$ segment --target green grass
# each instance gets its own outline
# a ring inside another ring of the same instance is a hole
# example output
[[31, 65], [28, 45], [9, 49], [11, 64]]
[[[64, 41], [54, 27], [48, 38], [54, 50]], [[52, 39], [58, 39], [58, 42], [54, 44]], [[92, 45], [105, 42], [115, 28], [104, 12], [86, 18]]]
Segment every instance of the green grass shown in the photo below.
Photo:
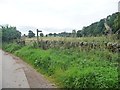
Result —
[[[81, 38], [77, 37], [75, 38], [69, 37], [39, 37], [39, 40], [42, 40], [40, 39], [44, 40], [48, 40], [51, 41], [49, 40], [63, 41], [69, 41], [76, 42], [80, 41], [83, 42], [81, 41], [92, 42], [97, 42], [101, 43], [106, 42], [119, 42], [119, 40], [115, 39], [118, 37], [115, 35], [111, 35], [113, 36], [107, 36], [93, 37], [79, 37]], [[28, 43], [29, 43], [33, 41], [36, 41], [38, 39], [35, 37], [33, 38], [25, 38], [27, 44]]]
[[54, 48], [46, 50], [38, 49], [33, 48], [31, 45], [22, 47], [16, 44], [5, 44], [3, 47], [3, 49], [9, 52], [13, 53], [23, 59], [23, 60], [31, 65], [36, 69], [47, 76], [53, 79], [59, 87], [72, 88], [116, 88], [118, 84], [118, 80], [117, 63], [118, 65], [117, 60], [118, 55], [119, 54], [110, 52], [107, 50], [93, 50], [95, 49], [88, 51], [81, 51], [76, 48], [66, 49], [56, 49]]

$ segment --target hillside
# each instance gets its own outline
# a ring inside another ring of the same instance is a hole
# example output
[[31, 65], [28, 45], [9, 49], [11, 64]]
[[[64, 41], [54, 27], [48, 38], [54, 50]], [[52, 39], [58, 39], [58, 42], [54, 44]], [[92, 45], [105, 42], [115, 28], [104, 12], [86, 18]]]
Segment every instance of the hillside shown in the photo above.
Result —
[[107, 24], [111, 27], [109, 28], [112, 28], [112, 33], [115, 34], [120, 28], [120, 19], [119, 21], [120, 16], [120, 12], [115, 12], [117, 13], [113, 13], [113, 14], [106, 17], [107, 18], [101, 19], [100, 21], [92, 23], [91, 25], [84, 27], [82, 28], [84, 29], [77, 31], [81, 33], [80, 34], [84, 35], [85, 36], [99, 36], [104, 34], [105, 29], [104, 22], [105, 24], [105, 19], [106, 19]]

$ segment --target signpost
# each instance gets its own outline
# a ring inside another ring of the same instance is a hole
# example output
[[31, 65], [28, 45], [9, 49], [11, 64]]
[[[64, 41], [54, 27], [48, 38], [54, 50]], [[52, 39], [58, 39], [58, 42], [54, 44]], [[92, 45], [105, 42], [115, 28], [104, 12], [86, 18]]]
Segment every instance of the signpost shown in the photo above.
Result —
[[41, 32], [43, 32], [37, 29], [37, 43], [39, 43], [39, 37], [38, 33]]

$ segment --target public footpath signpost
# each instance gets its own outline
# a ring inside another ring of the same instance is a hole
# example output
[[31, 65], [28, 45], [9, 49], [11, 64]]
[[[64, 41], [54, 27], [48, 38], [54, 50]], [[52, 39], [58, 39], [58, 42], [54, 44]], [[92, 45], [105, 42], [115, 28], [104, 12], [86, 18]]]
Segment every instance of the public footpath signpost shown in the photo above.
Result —
[[39, 32], [43, 32], [42, 31], [37, 29], [37, 43], [39, 46], [39, 34], [38, 36]]

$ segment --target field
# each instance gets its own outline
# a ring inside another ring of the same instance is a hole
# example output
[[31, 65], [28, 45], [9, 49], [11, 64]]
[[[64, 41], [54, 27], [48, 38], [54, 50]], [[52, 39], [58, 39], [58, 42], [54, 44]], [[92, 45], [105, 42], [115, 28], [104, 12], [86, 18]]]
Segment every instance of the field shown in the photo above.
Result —
[[[113, 43], [118, 42], [119, 42], [119, 39], [115, 39], [118, 37], [115, 35], [111, 35], [113, 36], [106, 36], [92, 37], [83, 37], [77, 38], [79, 37], [74, 38], [70, 37], [39, 37], [39, 40], [42, 40], [40, 39], [45, 40], [54, 41], [52, 40], [59, 41], [70, 41], [74, 42], [79, 41], [79, 42], [82, 41], [86, 42], [84, 41], [89, 42], [115, 42]], [[33, 37], [35, 38], [25, 38], [25, 40], [26, 42], [35, 41], [37, 40], [37, 37]]]
[[[113, 37], [89, 37], [75, 38], [71, 38], [65, 37], [67, 38], [55, 37], [43, 37], [39, 40], [42, 41], [42, 45], [40, 41], [39, 45], [40, 44], [37, 48], [36, 38], [27, 38], [25, 39], [26, 45], [24, 45], [13, 43], [8, 43], [10, 44], [3, 43], [3, 48], [4, 50], [12, 53], [18, 56], [31, 65], [39, 72], [42, 73], [48, 77], [51, 81], [55, 82], [58, 87], [65, 88], [117, 88], [118, 86], [118, 59], [119, 61], [118, 52], [118, 47], [117, 50], [112, 50], [116, 48], [109, 48], [109, 42], [113, 44], [118, 42], [118, 40]], [[107, 42], [108, 47], [105, 47], [104, 43], [105, 43]], [[49, 44], [43, 43], [45, 41], [49, 41]], [[76, 44], [76, 42], [83, 42], [83, 44], [79, 43], [80, 44]], [[96, 44], [97, 43], [101, 44], [100, 45], [100, 47]], [[75, 45], [80, 45], [82, 46], [79, 47]], [[63, 41], [62, 44], [58, 42]], [[96, 47], [91, 47], [91, 44], [92, 46], [94, 45]], [[53, 44], [54, 41], [58, 41], [54, 43]], [[84, 43], [84, 42], [88, 42], [86, 43], [88, 44]], [[71, 43], [66, 43], [69, 42]], [[119, 44], [114, 44], [117, 45]]]

